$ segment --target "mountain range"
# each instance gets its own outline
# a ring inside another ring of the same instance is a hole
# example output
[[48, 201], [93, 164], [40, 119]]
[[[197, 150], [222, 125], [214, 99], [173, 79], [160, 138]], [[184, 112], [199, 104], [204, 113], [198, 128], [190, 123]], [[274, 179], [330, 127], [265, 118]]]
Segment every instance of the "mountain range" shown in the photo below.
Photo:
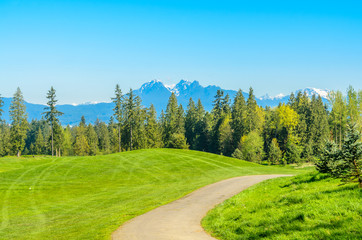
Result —
[[[168, 99], [173, 91], [176, 95], [179, 103], [181, 103], [184, 107], [185, 110], [191, 96], [196, 103], [199, 98], [208, 112], [212, 109], [212, 103], [216, 94], [217, 90], [221, 89], [225, 92], [223, 94], [229, 94], [232, 101], [237, 91], [233, 90], [227, 90], [223, 89], [218, 86], [211, 85], [204, 87], [197, 81], [192, 82], [183, 80], [172, 86], [168, 86], [157, 80], [152, 80], [152, 81], [145, 83], [138, 89], [134, 90], [134, 93], [141, 97], [143, 106], [148, 107], [152, 104], [154, 105], [158, 114], [160, 114], [162, 109], [165, 110], [167, 105]], [[113, 113], [113, 103], [109, 102], [110, 103], [93, 103], [57, 105], [58, 110], [64, 113], [60, 118], [62, 125], [75, 125], [79, 123], [82, 115], [84, 116], [87, 122], [94, 123], [97, 118], [102, 121], [108, 122]], [[288, 100], [290, 95], [285, 95], [281, 94], [274, 97], [266, 95], [255, 99], [259, 105], [264, 107], [268, 106], [272, 107], [276, 106], [280, 103], [286, 103]], [[33, 119], [41, 119], [45, 106], [46, 105], [36, 104], [25, 102], [29, 121]], [[325, 90], [313, 88], [306, 88], [295, 91], [296, 95], [299, 91], [306, 92], [308, 96], [319, 95], [321, 96], [323, 101], [327, 103], [329, 90]], [[2, 118], [9, 122], [9, 107], [12, 99], [4, 97], [4, 105], [3, 110], [4, 110]], [[248, 93], [243, 92], [244, 97], [248, 99]]]

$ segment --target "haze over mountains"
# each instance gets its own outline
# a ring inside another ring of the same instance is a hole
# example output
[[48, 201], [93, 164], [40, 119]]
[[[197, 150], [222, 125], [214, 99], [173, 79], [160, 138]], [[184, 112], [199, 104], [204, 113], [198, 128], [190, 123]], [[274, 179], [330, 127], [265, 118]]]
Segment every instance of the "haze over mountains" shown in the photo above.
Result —
[[[217, 90], [221, 89], [220, 87], [212, 85], [204, 87], [197, 81], [193, 81], [193, 82], [182, 80], [174, 86], [168, 86], [157, 80], [152, 80], [152, 81], [145, 83], [138, 89], [134, 90], [135, 94], [141, 97], [143, 106], [149, 107], [152, 103], [155, 107], [159, 115], [162, 109], [166, 110], [167, 101], [173, 91], [176, 95], [179, 103], [181, 103], [186, 110], [190, 96], [196, 102], [200, 98], [206, 110], [209, 111], [212, 109], [212, 103]], [[82, 115], [84, 115], [87, 122], [94, 123], [97, 118], [102, 121], [108, 122], [113, 113], [113, 103], [109, 102], [110, 103], [88, 103], [76, 105], [67, 104], [63, 105], [58, 105], [57, 108], [65, 114], [59, 118], [63, 126], [64, 125], [75, 125], [79, 123]], [[280, 103], [287, 102], [290, 95], [286, 95], [280, 94], [280, 95], [273, 97], [266, 95], [256, 99], [258, 104], [264, 107], [268, 106], [272, 107], [276, 106]], [[38, 104], [26, 103], [29, 122], [33, 119], [41, 119], [45, 105]], [[306, 88], [295, 91], [295, 93], [302, 91], [307, 93], [310, 97], [314, 95], [320, 95], [325, 103], [326, 102], [329, 90], [324, 90], [313, 88]], [[3, 110], [4, 110], [2, 118], [9, 122], [9, 109], [11, 98], [4, 98], [4, 105]], [[229, 94], [232, 101], [237, 91], [235, 90], [228, 90], [222, 89], [225, 94]], [[243, 92], [245, 98], [249, 97], [247, 92]], [[123, 90], [124, 94], [127, 90]], [[243, 88], [245, 90], [249, 89]]]

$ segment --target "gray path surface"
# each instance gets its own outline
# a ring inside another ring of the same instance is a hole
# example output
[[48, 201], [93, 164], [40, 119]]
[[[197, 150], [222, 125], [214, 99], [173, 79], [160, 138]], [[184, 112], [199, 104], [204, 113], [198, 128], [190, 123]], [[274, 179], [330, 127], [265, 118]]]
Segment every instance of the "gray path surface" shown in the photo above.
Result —
[[264, 180], [279, 177], [291, 175], [256, 175], [254, 176], [246, 176], [233, 178], [221, 181], [201, 188], [191, 193], [180, 199], [146, 213], [131, 220], [123, 225], [112, 234], [112, 240], [209, 240], [216, 239], [206, 234], [200, 224], [201, 219], [206, 215], [208, 211], [220, 203], [249, 187]]

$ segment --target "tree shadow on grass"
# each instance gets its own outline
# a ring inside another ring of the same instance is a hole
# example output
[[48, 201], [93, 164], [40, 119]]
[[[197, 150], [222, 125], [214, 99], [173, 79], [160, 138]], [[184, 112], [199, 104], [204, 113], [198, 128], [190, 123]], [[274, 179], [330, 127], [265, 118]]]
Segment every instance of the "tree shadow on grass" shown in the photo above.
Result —
[[[329, 190], [321, 191], [321, 193], [337, 193], [349, 191], [354, 190], [358, 190], [359, 188], [357, 184], [351, 184], [349, 185], [340, 185], [340, 187], [335, 189]], [[360, 188], [360, 192], [359, 190], [360, 195], [362, 195], [362, 191]]]
[[331, 178], [330, 176], [326, 174], [316, 173], [311, 173], [311, 174], [299, 176], [295, 176], [297, 177], [291, 179], [289, 183], [281, 185], [279, 186], [282, 188], [289, 187], [293, 185], [296, 185], [306, 183], [316, 182], [321, 181], [325, 179]]

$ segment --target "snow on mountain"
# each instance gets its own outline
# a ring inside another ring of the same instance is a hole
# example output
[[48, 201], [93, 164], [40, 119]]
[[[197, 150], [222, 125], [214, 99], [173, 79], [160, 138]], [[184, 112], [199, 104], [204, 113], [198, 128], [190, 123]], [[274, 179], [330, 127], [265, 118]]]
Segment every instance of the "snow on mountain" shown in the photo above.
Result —
[[[307, 87], [309, 88], [300, 89], [294, 92], [296, 96], [299, 92], [305, 93], [303, 92], [306, 92], [308, 97], [312, 97], [314, 95], [318, 96], [318, 95], [325, 99], [328, 99], [328, 97], [330, 90], [326, 89], [322, 89]], [[264, 95], [259, 98], [259, 100], [279, 100], [284, 98], [287, 97], [289, 98], [290, 95], [286, 95], [282, 93], [279, 94], [275, 96], [270, 96], [267, 94]]]
[[179, 91], [186, 90], [192, 83], [192, 82], [184, 80], [182, 80], [177, 84], [175, 85], [175, 89], [177, 89]]
[[81, 104], [75, 103], [69, 104], [73, 106], [88, 105], [93, 105], [103, 103], [111, 103], [111, 101], [87, 101], [89, 102], [79, 103]]
[[281, 93], [277, 95], [273, 98], [276, 99], [280, 99], [286, 96], [287, 95]]
[[318, 96], [318, 95], [322, 97], [323, 98], [328, 99], [328, 97], [330, 90], [326, 89], [320, 89], [309, 87], [308, 88], [302, 89], [296, 91], [296, 95], [298, 92], [302, 92], [302, 93], [306, 92], [309, 97], [312, 97], [314, 95]]
[[286, 96], [285, 94], [281, 93], [277, 95], [272, 97], [273, 96], [270, 96], [267, 94], [264, 95], [259, 98], [261, 100], [272, 100], [281, 99]]
[[155, 79], [153, 80], [152, 80], [148, 82], [144, 83], [138, 91], [140, 92], [144, 92], [143, 91], [154, 87], [155, 86], [163, 85], [163, 83], [159, 80]]
[[180, 94], [180, 92], [182, 92], [187, 89], [189, 88], [189, 87], [192, 83], [192, 82], [185, 80], [181, 80], [179, 83], [170, 85], [166, 85], [164, 84], [165, 87], [171, 92], [175, 93], [176, 96], [179, 96]]
[[171, 84], [167, 85], [169, 84], [164, 84], [165, 87], [171, 91], [175, 88], [176, 84]]
[[[166, 109], [168, 99], [173, 91], [177, 97], [178, 103], [183, 105], [186, 110], [190, 97], [196, 102], [200, 99], [204, 106], [206, 110], [210, 111], [212, 108], [212, 103], [217, 90], [222, 89], [217, 86], [209, 86], [205, 87], [201, 86], [198, 81], [194, 81], [180, 80], [177, 84], [167, 85], [157, 80], [153, 80], [142, 85], [140, 89], [135, 90], [135, 94], [137, 94], [141, 97], [143, 105], [149, 107], [152, 103], [155, 107], [158, 113]], [[232, 99], [237, 91], [231, 90], [224, 90], [225, 94], [229, 94]]]

